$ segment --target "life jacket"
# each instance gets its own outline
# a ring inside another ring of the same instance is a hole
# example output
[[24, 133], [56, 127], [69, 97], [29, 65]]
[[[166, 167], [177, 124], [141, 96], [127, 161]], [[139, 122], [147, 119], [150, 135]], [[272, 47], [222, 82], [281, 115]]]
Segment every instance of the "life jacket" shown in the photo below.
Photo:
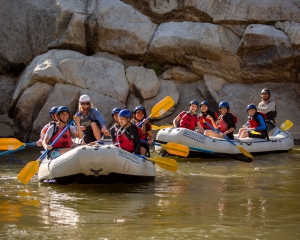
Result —
[[[220, 115], [218, 119], [219, 125], [220, 125], [219, 130], [220, 132], [224, 132], [228, 130], [228, 125], [226, 121], [224, 121], [223, 116], [224, 115]], [[231, 113], [227, 113], [227, 114], [231, 114], [233, 116], [234, 120], [234, 124], [238, 123], [237, 122], [237, 118], [234, 114], [230, 112]]]
[[[138, 129], [139, 134], [140, 138], [140, 140], [147, 140], [147, 130], [144, 134], [142, 131], [142, 127], [143, 126], [139, 127], [138, 126], [141, 122], [135, 122], [136, 125]], [[148, 122], [147, 124], [150, 128], [151, 130], [151, 124]]]
[[86, 133], [87, 133], [87, 132], [92, 130], [91, 125], [92, 122], [96, 122], [96, 123], [100, 130], [101, 129], [101, 125], [98, 120], [92, 120], [90, 116], [91, 112], [90, 109], [85, 117], [83, 114], [81, 114], [79, 115], [80, 119], [80, 124], [81, 126], [85, 126], [86, 128], [87, 129], [82, 132]]
[[[72, 140], [70, 130], [68, 129], [58, 140], [53, 146], [53, 148], [71, 148]], [[50, 139], [50, 143], [52, 143], [59, 135], [64, 129], [66, 127], [60, 127], [55, 124], [54, 127], [52, 137]]]
[[133, 133], [132, 135], [131, 129], [132, 127], [136, 127], [135, 125], [131, 125], [131, 126], [125, 129], [122, 127], [118, 129], [117, 134], [116, 140], [119, 144], [119, 147], [129, 152], [134, 152], [135, 148], [134, 143]]
[[[264, 121], [267, 119], [267, 115], [261, 112], [256, 112], [253, 116], [249, 116], [248, 119], [248, 121], [247, 121], [250, 128], [255, 128], [260, 126], [260, 124], [257, 118], [258, 115], [261, 115], [263, 117]], [[262, 132], [266, 130], [261, 131], [255, 130], [255, 131]]]
[[208, 124], [207, 124], [202, 120], [204, 120], [210, 124], [211, 125], [213, 125], [211, 121], [211, 120], [206, 118], [208, 114], [209, 115], [214, 119], [215, 122], [218, 118], [218, 114], [215, 111], [209, 110], [205, 113], [201, 113], [199, 116], [199, 120], [200, 124], [203, 128], [204, 129], [211, 129]]
[[194, 130], [197, 125], [198, 118], [196, 114], [192, 114], [191, 112], [182, 112], [186, 114], [182, 117], [181, 118], [179, 125], [179, 127], [186, 128], [192, 130]]

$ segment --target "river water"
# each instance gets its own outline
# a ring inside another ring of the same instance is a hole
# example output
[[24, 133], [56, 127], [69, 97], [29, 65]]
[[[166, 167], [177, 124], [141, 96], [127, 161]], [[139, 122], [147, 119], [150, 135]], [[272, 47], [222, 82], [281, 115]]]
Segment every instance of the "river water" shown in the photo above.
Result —
[[178, 172], [173, 173], [157, 167], [157, 178], [150, 183], [128, 185], [124, 184], [100, 185], [75, 185], [61, 186], [38, 183], [36, 176], [26, 185], [19, 183], [16, 176], [25, 165], [17, 161], [33, 161], [39, 157], [39, 149], [30, 147], [13, 155], [15, 159], [11, 162], [8, 156], [0, 156], [0, 170], [1, 174], [0, 183], [0, 239], [163, 239], [300, 239], [300, 146], [296, 146], [291, 152], [256, 156], [252, 164], [232, 160], [213, 159], [207, 160], [197, 159], [197, 161], [189, 159], [179, 161]]

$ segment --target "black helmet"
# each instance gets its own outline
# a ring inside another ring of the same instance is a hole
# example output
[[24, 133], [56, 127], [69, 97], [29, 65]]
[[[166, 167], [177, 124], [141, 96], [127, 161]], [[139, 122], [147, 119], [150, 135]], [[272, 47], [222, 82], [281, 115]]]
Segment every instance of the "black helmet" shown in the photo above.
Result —
[[268, 93], [270, 99], [271, 94], [269, 89], [265, 88], [263, 90], [262, 88], [261, 94], [264, 93]]

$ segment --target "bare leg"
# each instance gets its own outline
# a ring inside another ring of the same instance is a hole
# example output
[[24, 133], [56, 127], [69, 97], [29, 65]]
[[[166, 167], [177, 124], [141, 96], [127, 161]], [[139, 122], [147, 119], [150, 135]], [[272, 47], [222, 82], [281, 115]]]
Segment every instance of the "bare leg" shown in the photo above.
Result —
[[249, 136], [248, 131], [249, 130], [245, 129], [241, 132], [241, 134], [239, 138], [245, 138]]
[[141, 155], [145, 156], [146, 154], [146, 149], [143, 147], [140, 148]]
[[60, 148], [60, 155], [61, 155], [73, 149], [71, 148]]
[[101, 139], [100, 129], [99, 128], [95, 122], [92, 122], [91, 125], [93, 133], [97, 141], [100, 141]]

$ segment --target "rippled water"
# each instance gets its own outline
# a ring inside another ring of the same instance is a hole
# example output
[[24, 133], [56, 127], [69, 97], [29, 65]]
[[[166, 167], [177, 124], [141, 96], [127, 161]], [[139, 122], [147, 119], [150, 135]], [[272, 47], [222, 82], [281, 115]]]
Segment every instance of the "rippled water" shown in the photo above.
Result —
[[[219, 159], [191, 161], [179, 161], [179, 169], [177, 173], [169, 172], [157, 167], [157, 178], [152, 182], [142, 184], [82, 185], [56, 186], [39, 183], [35, 177], [28, 185], [22, 185], [17, 181], [16, 176], [24, 165], [14, 160], [11, 165], [8, 156], [1, 156], [0, 169], [1, 173], [0, 184], [0, 239], [51, 239], [55, 238], [66, 239], [300, 239], [299, 225], [300, 221], [300, 149], [297, 145], [290, 153], [274, 154], [255, 156], [255, 160], [252, 164], [231, 160], [223, 160]], [[28, 148], [21, 152], [14, 154], [16, 160], [31, 161], [36, 159], [40, 156], [35, 148]]]

